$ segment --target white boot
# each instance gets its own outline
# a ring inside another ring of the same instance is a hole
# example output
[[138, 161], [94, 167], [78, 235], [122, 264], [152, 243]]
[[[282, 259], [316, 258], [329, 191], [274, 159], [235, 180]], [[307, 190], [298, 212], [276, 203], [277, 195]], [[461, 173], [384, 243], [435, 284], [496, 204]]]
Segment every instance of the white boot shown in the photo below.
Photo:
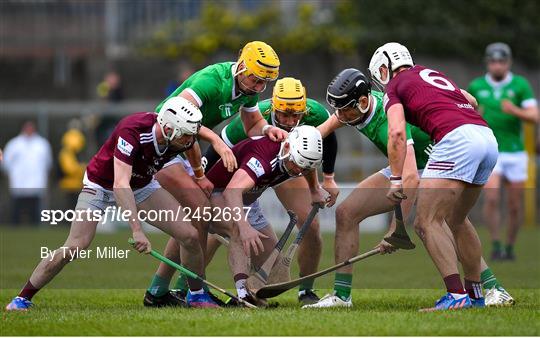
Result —
[[515, 302], [511, 296], [504, 288], [500, 287], [493, 287], [486, 292], [485, 299], [485, 306], [493, 306], [497, 307], [502, 306], [512, 306]]
[[312, 308], [322, 308], [343, 307], [352, 307], [352, 301], [351, 297], [345, 301], [333, 294], [327, 294], [316, 303], [314, 304], [309, 305], [305, 305], [301, 308], [303, 309]]

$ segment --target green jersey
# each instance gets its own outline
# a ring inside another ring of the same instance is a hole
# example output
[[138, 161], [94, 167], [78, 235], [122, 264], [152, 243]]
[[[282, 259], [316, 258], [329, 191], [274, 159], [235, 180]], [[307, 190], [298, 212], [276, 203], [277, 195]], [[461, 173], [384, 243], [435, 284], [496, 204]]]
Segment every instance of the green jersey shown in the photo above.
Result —
[[[354, 127], [365, 136], [387, 157], [388, 129], [388, 122], [386, 114], [384, 110], [383, 101], [383, 93], [372, 90], [372, 95], [375, 101], [370, 114], [364, 122]], [[419, 128], [407, 123], [406, 126], [407, 144], [414, 142], [413, 146], [415, 151], [415, 155], [418, 169], [422, 169], [426, 166], [433, 143], [429, 136]]]
[[[248, 112], [257, 110], [258, 95], [252, 95], [248, 96], [242, 94], [236, 95], [235, 81], [233, 75], [234, 62], [225, 62], [211, 65], [193, 74], [176, 89], [167, 99], [171, 97], [178, 96], [183, 90], [187, 90], [195, 99], [199, 106], [203, 116], [202, 125], [211, 129], [223, 121], [229, 118], [242, 108]], [[158, 112], [166, 99], [157, 106], [156, 111]]]
[[501, 82], [495, 82], [489, 74], [475, 79], [470, 84], [468, 90], [477, 100], [480, 107], [483, 112], [483, 117], [493, 131], [498, 143], [500, 152], [517, 152], [525, 150], [522, 137], [522, 121], [518, 117], [503, 112], [501, 108], [501, 101], [505, 99], [509, 100], [518, 107], [525, 108], [537, 105], [531, 87], [526, 79], [520, 76], [509, 73]]
[[[300, 121], [300, 125], [307, 125], [317, 127], [328, 119], [330, 115], [324, 106], [315, 100], [308, 98], [307, 101], [307, 112]], [[222, 138], [230, 147], [247, 138], [240, 116], [235, 116], [230, 122], [222, 131]], [[263, 117], [267, 120], [269, 124], [273, 124], [271, 116], [271, 100], [267, 99], [258, 103], [259, 109], [262, 113]]]

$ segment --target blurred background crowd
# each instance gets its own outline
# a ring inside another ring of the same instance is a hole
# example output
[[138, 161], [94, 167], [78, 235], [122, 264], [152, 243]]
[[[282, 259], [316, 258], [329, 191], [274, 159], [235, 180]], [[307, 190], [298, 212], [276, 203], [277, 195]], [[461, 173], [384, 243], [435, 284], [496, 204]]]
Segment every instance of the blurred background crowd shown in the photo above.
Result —
[[[0, 147], [4, 152], [0, 182], [0, 224], [38, 224], [40, 208], [62, 209], [73, 208], [81, 185], [86, 163], [106, 139], [118, 120], [133, 112], [152, 111], [159, 102], [195, 71], [213, 63], [236, 60], [239, 49], [250, 40], [262, 40], [271, 45], [281, 58], [280, 77], [292, 76], [302, 80], [309, 96], [324, 102], [327, 84], [342, 68], [352, 67], [365, 70], [373, 51], [384, 42], [397, 41], [409, 47], [417, 63], [437, 68], [446, 73], [465, 89], [474, 78], [486, 73], [485, 47], [490, 43], [501, 40], [512, 48], [512, 71], [525, 77], [530, 83], [537, 98], [540, 92], [540, 32], [537, 21], [540, 2], [505, 0], [446, 1], [442, 0], [338, 0], [334, 1], [252, 0], [205, 1], [193, 0], [84, 0], [2, 0], [0, 4]], [[336, 180], [343, 183], [357, 182], [383, 167], [387, 161], [368, 141], [351, 128], [338, 131], [339, 152], [336, 168]], [[529, 158], [529, 174], [524, 208], [526, 225], [538, 224], [538, 184], [536, 178], [540, 160], [540, 140], [536, 125], [525, 124], [524, 138]], [[272, 91], [267, 89], [262, 98], [270, 97]]]

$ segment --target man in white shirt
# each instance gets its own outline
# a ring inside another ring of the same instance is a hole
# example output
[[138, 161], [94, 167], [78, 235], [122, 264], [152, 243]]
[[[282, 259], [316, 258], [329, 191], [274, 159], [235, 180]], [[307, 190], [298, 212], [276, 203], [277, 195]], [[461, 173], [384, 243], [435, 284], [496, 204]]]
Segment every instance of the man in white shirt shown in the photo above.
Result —
[[27, 222], [38, 225], [42, 199], [44, 197], [47, 186], [48, 174], [52, 164], [51, 148], [49, 142], [37, 133], [35, 125], [32, 121], [25, 122], [19, 135], [9, 141], [4, 148], [3, 160], [2, 165], [6, 172], [9, 179], [9, 184], [12, 203], [12, 224], [20, 224], [25, 214], [28, 218]]

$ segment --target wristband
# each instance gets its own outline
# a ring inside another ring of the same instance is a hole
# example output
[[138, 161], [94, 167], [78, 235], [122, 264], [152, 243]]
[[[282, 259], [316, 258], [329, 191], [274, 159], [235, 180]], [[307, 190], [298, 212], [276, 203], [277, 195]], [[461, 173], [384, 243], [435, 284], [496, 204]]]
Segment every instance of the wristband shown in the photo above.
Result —
[[202, 176], [204, 176], [205, 172], [204, 168], [202, 166], [202, 165], [195, 168], [192, 168], [193, 173], [196, 178], [199, 175], [197, 174], [202, 174]]
[[335, 177], [335, 173], [329, 174], [323, 173], [323, 177], [326, 178], [333, 178]]
[[266, 131], [271, 128], [272, 128], [272, 126], [268, 124], [262, 127], [262, 134], [265, 135]]
[[205, 179], [206, 177], [207, 176], [203, 175], [199, 177], [194, 176], [194, 179], [198, 181], [201, 180]]

